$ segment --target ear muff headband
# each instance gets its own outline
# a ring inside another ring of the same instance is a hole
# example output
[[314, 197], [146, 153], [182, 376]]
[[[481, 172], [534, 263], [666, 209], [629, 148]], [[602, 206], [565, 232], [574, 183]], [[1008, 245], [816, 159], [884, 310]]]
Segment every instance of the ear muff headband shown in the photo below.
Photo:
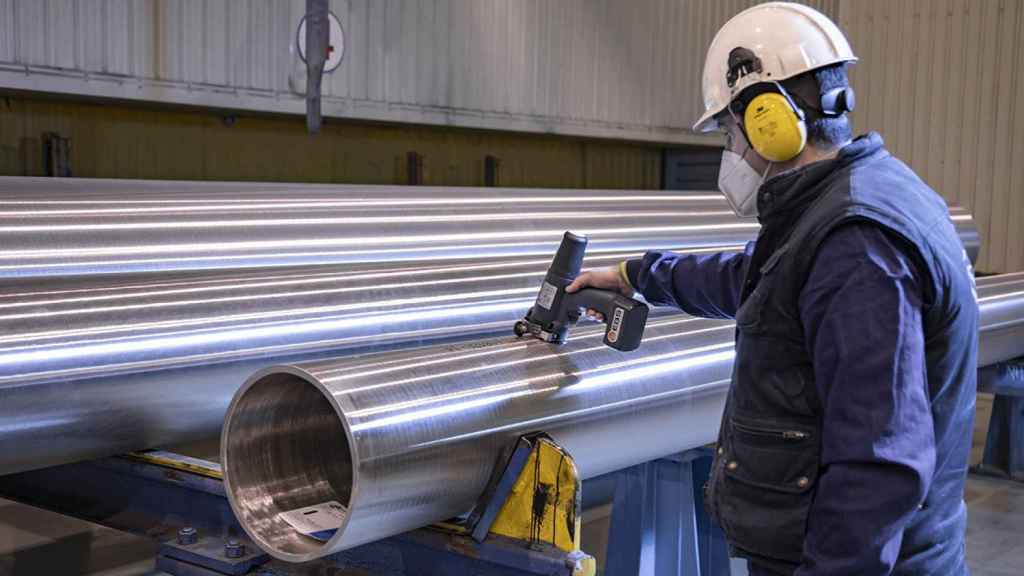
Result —
[[780, 85], [775, 84], [776, 91], [767, 91], [757, 95], [745, 106], [744, 117], [744, 126], [747, 138], [756, 152], [766, 159], [773, 162], [785, 162], [793, 159], [803, 151], [806, 145], [807, 131], [803, 113]]

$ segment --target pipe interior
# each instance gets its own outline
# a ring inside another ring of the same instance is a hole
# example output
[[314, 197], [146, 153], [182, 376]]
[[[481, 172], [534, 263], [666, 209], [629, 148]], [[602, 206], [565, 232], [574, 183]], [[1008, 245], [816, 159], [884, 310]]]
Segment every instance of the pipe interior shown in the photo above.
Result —
[[228, 423], [223, 464], [239, 518], [252, 535], [273, 550], [286, 554], [308, 555], [320, 550], [326, 543], [300, 533], [281, 517], [281, 513], [336, 500], [348, 509], [352, 490], [352, 456], [346, 433], [340, 418], [320, 389], [295, 374], [269, 374], [252, 384], [239, 399]]

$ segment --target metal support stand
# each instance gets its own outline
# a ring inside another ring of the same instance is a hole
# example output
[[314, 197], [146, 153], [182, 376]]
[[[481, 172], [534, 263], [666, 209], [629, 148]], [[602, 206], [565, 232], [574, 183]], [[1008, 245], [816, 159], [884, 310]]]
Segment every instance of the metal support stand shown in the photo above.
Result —
[[[269, 558], [244, 536], [225, 498], [218, 464], [162, 452], [152, 452], [49, 468], [0, 477], [0, 496], [156, 539], [163, 542], [156, 562], [159, 570], [175, 576], [216, 576], [248, 574], [262, 576], [307, 576], [315, 574], [402, 576], [459, 576], [475, 574], [494, 576], [570, 576], [584, 574], [587, 556], [577, 549], [569, 552], [550, 545], [524, 546], [523, 540], [490, 533], [481, 542], [473, 538], [471, 528], [446, 523], [417, 530], [304, 564], [288, 564]], [[728, 557], [723, 536], [703, 512], [702, 488], [711, 466], [711, 450], [699, 449], [586, 481], [581, 490], [586, 494], [590, 485], [591, 505], [613, 501], [605, 575], [684, 576], [728, 576]]]
[[1010, 479], [1024, 483], [1024, 362], [1016, 361], [986, 368], [979, 371], [978, 380], [978, 390], [995, 393], [992, 413], [990, 419], [982, 462], [973, 470], [978, 473]]
[[711, 449], [702, 448], [686, 452], [676, 457], [649, 462], [617, 473], [605, 574], [637, 574], [643, 576], [728, 576], [730, 572], [728, 551], [724, 536], [718, 527], [712, 524], [703, 507], [703, 485], [709, 475], [712, 456]]

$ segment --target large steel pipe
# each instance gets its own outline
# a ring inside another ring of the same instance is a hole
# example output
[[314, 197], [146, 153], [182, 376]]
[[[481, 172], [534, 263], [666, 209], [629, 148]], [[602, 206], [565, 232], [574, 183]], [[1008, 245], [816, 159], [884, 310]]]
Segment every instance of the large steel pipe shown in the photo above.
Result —
[[[246, 183], [220, 183], [21, 178], [0, 177], [0, 278], [263, 267], [274, 266], [552, 254], [566, 228], [590, 235], [590, 254], [613, 251], [734, 245], [754, 238], [758, 228], [756, 221], [736, 219], [719, 192], [457, 188]], [[957, 208], [951, 212], [971, 255], [977, 254], [978, 238], [969, 215]]]
[[[639, 350], [623, 354], [602, 345], [602, 329], [582, 329], [562, 348], [535, 341], [506, 339], [471, 345], [453, 345], [270, 368], [255, 374], [231, 401], [220, 442], [227, 490], [234, 511], [250, 536], [265, 550], [283, 560], [304, 561], [465, 513], [482, 491], [502, 450], [519, 434], [543, 429], [570, 450], [584, 479], [713, 441], [731, 372], [733, 353], [733, 324], [678, 316], [653, 321]], [[1000, 354], [1024, 354], [1024, 277], [982, 280], [980, 349], [991, 348], [993, 334], [1016, 327], [1016, 345]], [[284, 520], [280, 513], [335, 500], [347, 508], [343, 523], [327, 542], [301, 535]]]
[[977, 287], [979, 306], [981, 311], [980, 326], [979, 366], [988, 366], [1016, 358], [1024, 354], [1024, 272], [986, 277], [978, 281]]
[[0, 178], [0, 278], [263, 267], [272, 266], [551, 255], [566, 228], [591, 236], [591, 254], [613, 251], [734, 245], [755, 237], [757, 222], [735, 218], [721, 194], [662, 191], [530, 190], [470, 188], [173, 183], [58, 180], [50, 184], [34, 179]]
[[[332, 354], [386, 349], [507, 334], [532, 303], [550, 257], [532, 258], [295, 268], [241, 272], [51, 281], [38, 288], [28, 281], [9, 281], [0, 299], [0, 473], [9, 473], [133, 450], [217, 437], [230, 397], [256, 369], [284, 361], [300, 361]], [[614, 254], [587, 259], [588, 266], [610, 265], [629, 254]]]

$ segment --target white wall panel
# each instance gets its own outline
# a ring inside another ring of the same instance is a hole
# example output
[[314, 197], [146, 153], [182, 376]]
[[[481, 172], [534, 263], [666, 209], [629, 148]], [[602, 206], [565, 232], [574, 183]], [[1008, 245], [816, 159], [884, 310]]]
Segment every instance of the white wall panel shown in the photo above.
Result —
[[[157, 21], [156, 0], [131, 0], [127, 8], [131, 14], [131, 27], [125, 32], [129, 39], [128, 45], [131, 56], [131, 76], [137, 78], [140, 86], [146, 84], [144, 79], [155, 78], [156, 74], [157, 46]], [[132, 90], [128, 87], [125, 96], [130, 98]], [[73, 86], [73, 82], [67, 83]]]
[[[324, 82], [326, 116], [419, 122], [664, 141], [702, 141], [687, 130], [699, 109], [699, 79], [703, 53], [716, 27], [731, 14], [754, 2], [747, 0], [331, 0], [331, 9], [339, 16], [347, 34], [346, 56], [341, 68]], [[294, 113], [303, 112], [304, 70], [290, 49], [305, 0], [0, 0], [0, 86], [101, 96]]]
[[[15, 26], [11, 25], [4, 25], [0, 24], [0, 61], [12, 62], [17, 60]], [[15, 22], [15, 0], [0, 0], [0, 22]]]

